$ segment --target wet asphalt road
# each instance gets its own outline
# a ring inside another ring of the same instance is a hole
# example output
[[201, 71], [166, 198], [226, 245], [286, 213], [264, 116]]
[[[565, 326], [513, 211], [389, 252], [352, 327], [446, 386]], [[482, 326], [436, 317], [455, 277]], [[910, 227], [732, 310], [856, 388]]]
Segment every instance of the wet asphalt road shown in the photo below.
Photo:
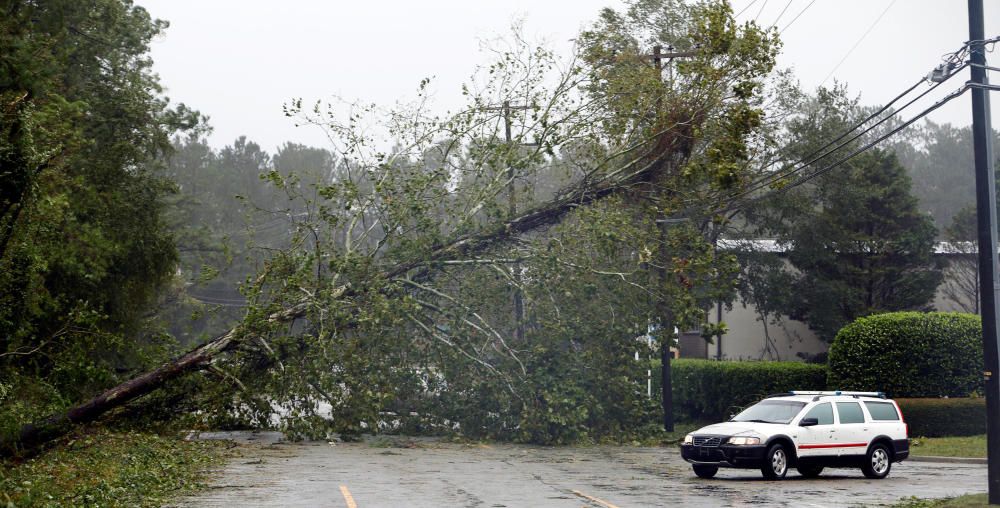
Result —
[[714, 480], [697, 479], [675, 448], [621, 447], [604, 446], [548, 448], [512, 445], [471, 445], [422, 440], [415, 441], [386, 439], [359, 443], [273, 443], [266, 435], [240, 447], [237, 456], [216, 473], [208, 489], [179, 503], [185, 507], [423, 507], [613, 507], [677, 506], [696, 507], [742, 506], [802, 506], [829, 507], [886, 505], [905, 497], [944, 497], [986, 491], [986, 465], [907, 462], [896, 464], [886, 480], [867, 480], [858, 469], [829, 469], [818, 479], [804, 480], [792, 470], [784, 481], [763, 481], [758, 470], [723, 469]]

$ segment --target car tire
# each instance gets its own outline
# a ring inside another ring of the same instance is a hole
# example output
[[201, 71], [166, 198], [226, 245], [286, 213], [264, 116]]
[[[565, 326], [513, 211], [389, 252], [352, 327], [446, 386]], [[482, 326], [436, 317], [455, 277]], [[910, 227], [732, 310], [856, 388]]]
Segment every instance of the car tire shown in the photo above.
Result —
[[761, 468], [762, 473], [765, 479], [772, 480], [779, 480], [784, 478], [787, 472], [789, 460], [787, 451], [782, 444], [777, 443], [768, 448], [764, 463]]
[[796, 468], [798, 472], [802, 477], [807, 478], [815, 478], [819, 476], [825, 468], [822, 466], [801, 466]]
[[693, 470], [696, 475], [700, 478], [707, 479], [713, 478], [717, 473], [720, 467], [711, 465], [693, 465]]
[[869, 447], [864, 464], [861, 469], [863, 473], [867, 478], [874, 479], [880, 479], [884, 478], [889, 474], [891, 467], [891, 454], [888, 448], [883, 444], [877, 443]]

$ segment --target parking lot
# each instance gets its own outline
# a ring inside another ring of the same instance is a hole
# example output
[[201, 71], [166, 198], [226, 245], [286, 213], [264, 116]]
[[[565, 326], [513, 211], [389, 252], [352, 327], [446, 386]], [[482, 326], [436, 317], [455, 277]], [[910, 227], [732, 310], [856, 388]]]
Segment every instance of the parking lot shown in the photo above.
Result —
[[550, 448], [501, 444], [459, 444], [433, 440], [377, 439], [359, 443], [278, 443], [272, 434], [254, 436], [236, 435], [242, 443], [235, 458], [214, 474], [210, 487], [200, 494], [181, 501], [180, 506], [234, 507], [239, 506], [391, 507], [629, 507], [679, 505], [689, 506], [867, 506], [891, 504], [908, 496], [939, 497], [986, 491], [986, 465], [970, 464], [905, 462], [895, 465], [886, 480], [866, 480], [858, 470], [842, 469], [827, 470], [819, 479], [804, 480], [792, 470], [783, 482], [763, 481], [759, 471], [723, 469], [714, 480], [697, 479], [676, 448], [603, 446]]

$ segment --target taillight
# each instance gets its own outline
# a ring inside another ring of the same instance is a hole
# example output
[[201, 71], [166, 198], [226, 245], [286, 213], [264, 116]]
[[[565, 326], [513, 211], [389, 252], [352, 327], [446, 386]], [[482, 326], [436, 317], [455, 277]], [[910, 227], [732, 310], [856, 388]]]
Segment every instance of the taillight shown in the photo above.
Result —
[[909, 435], [908, 424], [905, 420], [904, 416], [897, 402], [893, 400], [892, 402], [896, 408], [898, 414], [899, 414], [901, 422], [904, 423], [905, 431], [907, 439]]

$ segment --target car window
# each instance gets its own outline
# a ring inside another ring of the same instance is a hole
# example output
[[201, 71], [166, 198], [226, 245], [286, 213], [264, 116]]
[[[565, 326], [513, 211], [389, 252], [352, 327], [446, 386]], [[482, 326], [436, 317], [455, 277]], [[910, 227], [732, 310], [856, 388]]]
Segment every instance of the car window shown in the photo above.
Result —
[[818, 422], [818, 425], [832, 425], [834, 421], [832, 405], [829, 403], [822, 403], [812, 408], [803, 418], [816, 418]]
[[764, 400], [748, 408], [733, 418], [732, 421], [772, 423], [779, 423], [783, 424], [788, 423], [797, 415], [806, 404], [805, 402], [782, 400]]
[[859, 403], [853, 402], [838, 402], [836, 404], [841, 424], [861, 423], [865, 422], [864, 416]]
[[893, 403], [881, 402], [867, 402], [866, 400], [865, 405], [873, 420], [892, 421], [899, 421], [899, 416]]

